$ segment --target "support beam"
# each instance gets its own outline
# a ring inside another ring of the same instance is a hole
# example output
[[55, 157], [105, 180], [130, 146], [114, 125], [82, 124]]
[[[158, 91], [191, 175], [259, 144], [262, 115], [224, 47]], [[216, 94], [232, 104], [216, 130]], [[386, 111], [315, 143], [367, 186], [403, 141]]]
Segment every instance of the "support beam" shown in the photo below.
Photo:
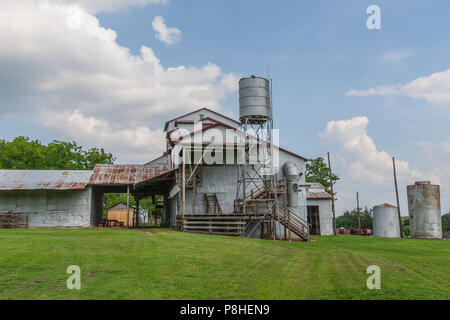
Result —
[[136, 203], [135, 216], [135, 227], [138, 228], [139, 226], [139, 217], [140, 213], [139, 198], [135, 198]]
[[183, 154], [182, 173], [182, 212], [183, 222], [186, 212], [186, 173], [185, 154], [185, 150], [183, 147]]
[[127, 218], [126, 216], [127, 227], [129, 227], [129, 216], [130, 200], [130, 188], [131, 187], [127, 186]]
[[197, 188], [196, 170], [196, 168], [194, 168], [193, 177], [193, 187], [192, 204], [192, 215], [195, 215], [196, 213]]

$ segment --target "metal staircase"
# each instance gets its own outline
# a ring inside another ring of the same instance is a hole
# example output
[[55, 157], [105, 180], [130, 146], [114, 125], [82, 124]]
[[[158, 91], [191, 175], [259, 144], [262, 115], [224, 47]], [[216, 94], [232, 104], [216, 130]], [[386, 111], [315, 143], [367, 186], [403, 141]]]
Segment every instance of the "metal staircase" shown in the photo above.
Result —
[[[246, 209], [246, 215], [260, 217], [258, 224], [269, 219], [273, 219], [278, 222], [299, 237], [304, 241], [310, 241], [310, 228], [309, 224], [295, 213], [285, 207], [277, 212], [274, 209], [275, 195], [266, 191], [264, 187], [259, 189], [251, 191], [245, 202], [241, 199], [235, 200], [235, 212], [242, 212], [244, 202]], [[277, 184], [277, 194], [283, 194], [287, 191], [284, 183]], [[250, 233], [257, 227], [255, 226]]]

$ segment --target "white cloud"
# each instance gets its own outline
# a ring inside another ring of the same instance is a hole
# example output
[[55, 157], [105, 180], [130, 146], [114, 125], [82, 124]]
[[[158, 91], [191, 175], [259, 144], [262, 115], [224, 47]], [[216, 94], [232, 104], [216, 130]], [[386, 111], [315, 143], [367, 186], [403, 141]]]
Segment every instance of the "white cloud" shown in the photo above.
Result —
[[163, 154], [165, 143], [165, 135], [162, 129], [152, 130], [145, 126], [124, 128], [116, 125], [104, 120], [99, 120], [93, 117], [89, 118], [85, 117], [77, 110], [71, 112], [63, 112], [47, 117], [48, 110], [41, 110], [40, 117], [45, 125], [50, 128], [58, 130], [65, 133], [69, 137], [75, 137], [80, 141], [88, 141], [95, 138], [96, 144], [104, 148], [109, 152], [121, 155], [120, 161], [126, 163], [135, 162], [144, 163]]
[[166, 44], [170, 45], [175, 43], [181, 41], [181, 34], [182, 34], [180, 30], [176, 28], [168, 28], [163, 17], [159, 16], [158, 16], [153, 19], [152, 24], [157, 39]]
[[[73, 136], [79, 143], [96, 144], [107, 143], [107, 136], [121, 144], [133, 146], [140, 135], [151, 140], [150, 145], [154, 143], [150, 136], [163, 126], [164, 121], [180, 114], [205, 106], [221, 111], [220, 102], [237, 89], [230, 83], [239, 81], [235, 75], [223, 73], [219, 66], [209, 63], [200, 68], [180, 66], [165, 69], [151, 48], [143, 46], [139, 55], [132, 55], [128, 48], [120, 46], [116, 41], [117, 36], [115, 31], [101, 27], [97, 18], [80, 7], [68, 5], [62, 2], [30, 0], [1, 0], [0, 5], [0, 89], [0, 116], [7, 114], [17, 115], [35, 122], [35, 129], [50, 127], [59, 131], [62, 136]], [[41, 116], [44, 108], [47, 113], [46, 118], [57, 118], [60, 124], [56, 126]], [[119, 159], [130, 157], [127, 149], [117, 149]], [[85, 119], [93, 123], [94, 131], [83, 125]], [[106, 127], [125, 134], [116, 135]], [[143, 147], [141, 155], [147, 155], [149, 151]], [[150, 127], [153, 131], [143, 131], [144, 127]], [[67, 115], [73, 115], [71, 121]]]
[[70, 5], [76, 5], [81, 7], [89, 12], [93, 13], [97, 13], [103, 11], [115, 11], [126, 7], [139, 5], [144, 6], [148, 4], [164, 4], [168, 3], [168, 0], [47, 0], [54, 3]]
[[353, 89], [348, 91], [346, 95], [353, 96], [371, 96], [378, 95], [380, 96], [398, 94], [417, 99], [424, 99], [429, 102], [437, 104], [444, 103], [450, 103], [450, 69], [445, 71], [434, 73], [428, 76], [419, 78], [404, 85], [400, 84], [389, 86], [380, 86], [365, 90], [357, 90]]
[[[354, 192], [358, 191], [363, 191], [367, 197], [365, 204], [371, 207], [377, 204], [387, 202], [392, 202], [393, 198], [393, 175], [392, 156], [386, 152], [378, 149], [373, 140], [368, 134], [367, 128], [369, 121], [368, 117], [363, 116], [346, 120], [332, 121], [328, 122], [325, 130], [319, 134], [333, 156], [335, 171], [341, 176], [342, 180], [336, 188], [339, 194], [339, 186], [344, 190], [337, 196], [341, 199], [339, 206], [343, 209], [347, 209], [354, 208]], [[418, 170], [410, 168], [409, 162], [397, 160], [396, 165], [398, 181], [402, 191], [405, 190], [407, 185], [420, 180], [431, 180], [435, 183], [441, 182], [437, 176], [431, 173], [424, 173]], [[404, 206], [404, 212], [406, 215], [406, 207]]]
[[441, 141], [437, 142], [425, 141], [420, 141], [416, 144], [423, 149], [423, 153], [426, 157], [430, 164], [439, 175], [446, 182], [450, 185], [450, 178], [446, 178], [450, 176], [450, 141]]
[[399, 88], [396, 86], [380, 86], [378, 87], [372, 88], [365, 90], [358, 90], [352, 89], [347, 92], [348, 97], [349, 96], [362, 96], [383, 95], [388, 95], [399, 94], [400, 92]]
[[414, 55], [412, 51], [408, 49], [399, 49], [395, 50], [389, 51], [380, 56], [380, 60], [384, 62], [388, 62], [399, 63], [409, 58], [413, 57], [413, 55]]

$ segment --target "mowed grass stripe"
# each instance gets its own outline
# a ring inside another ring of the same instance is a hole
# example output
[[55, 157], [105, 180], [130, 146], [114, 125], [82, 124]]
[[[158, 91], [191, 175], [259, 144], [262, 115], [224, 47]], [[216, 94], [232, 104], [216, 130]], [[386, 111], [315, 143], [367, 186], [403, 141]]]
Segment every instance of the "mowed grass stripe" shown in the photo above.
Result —
[[[315, 237], [316, 241], [311, 243], [270, 241], [184, 233], [165, 230], [148, 231], [91, 229], [83, 230], [48, 230], [42, 229], [14, 230], [0, 229], [0, 299], [450, 299], [450, 242], [397, 239], [384, 239], [353, 236]], [[82, 290], [67, 290], [66, 285], [66, 267], [73, 264], [80, 265], [82, 272]], [[366, 286], [366, 268], [372, 264], [380, 265], [382, 274], [382, 290], [368, 290]]]

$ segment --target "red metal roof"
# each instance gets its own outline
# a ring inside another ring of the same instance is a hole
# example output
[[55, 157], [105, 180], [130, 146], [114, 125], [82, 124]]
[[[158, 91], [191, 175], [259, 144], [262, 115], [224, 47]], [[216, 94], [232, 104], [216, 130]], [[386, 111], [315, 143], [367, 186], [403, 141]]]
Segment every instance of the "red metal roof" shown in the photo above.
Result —
[[90, 185], [132, 185], [152, 178], [159, 175], [168, 170], [167, 165], [157, 165], [153, 166], [132, 164], [97, 164], [94, 170], [89, 182]]
[[326, 192], [307, 192], [307, 199], [312, 200], [325, 200], [332, 199], [331, 195]]
[[325, 191], [325, 189], [323, 185], [319, 183], [311, 183], [309, 187], [307, 189], [307, 199], [312, 200], [328, 200], [333, 199], [331, 195]]

